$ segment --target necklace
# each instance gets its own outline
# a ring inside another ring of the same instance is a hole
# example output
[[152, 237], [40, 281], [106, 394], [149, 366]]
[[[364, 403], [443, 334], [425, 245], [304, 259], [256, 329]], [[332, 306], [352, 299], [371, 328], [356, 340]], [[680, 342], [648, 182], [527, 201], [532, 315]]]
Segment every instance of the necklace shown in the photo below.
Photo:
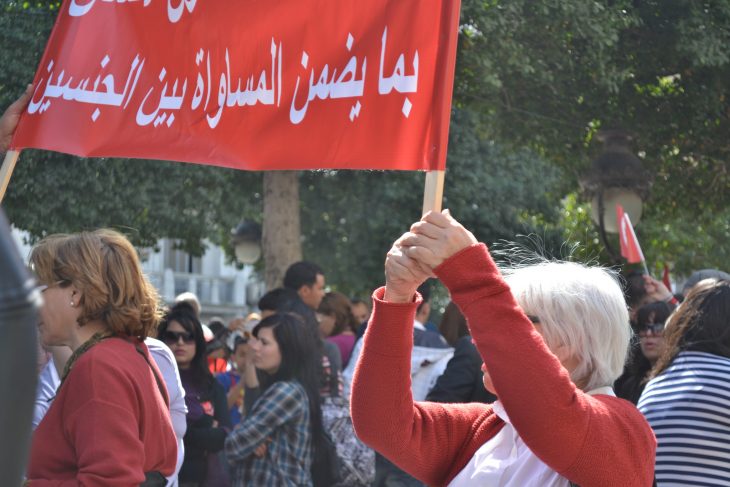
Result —
[[105, 339], [114, 336], [110, 331], [105, 330], [96, 333], [88, 340], [81, 345], [74, 351], [65, 365], [61, 380], [61, 384], [59, 385], [59, 389], [71, 371], [75, 363], [79, 357], [91, 348]]

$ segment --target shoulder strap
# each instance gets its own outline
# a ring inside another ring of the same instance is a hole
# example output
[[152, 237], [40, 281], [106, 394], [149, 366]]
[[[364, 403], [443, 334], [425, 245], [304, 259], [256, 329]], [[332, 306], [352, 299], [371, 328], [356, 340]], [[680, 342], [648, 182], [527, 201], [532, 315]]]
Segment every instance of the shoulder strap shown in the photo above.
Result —
[[[657, 487], [656, 475], [654, 475], [653, 480], [652, 487]], [[573, 482], [570, 482], [570, 487], [579, 487], [579, 485]]]
[[152, 365], [150, 361], [148, 356], [140, 346], [139, 343], [135, 343], [134, 345], [137, 352], [144, 358], [153, 374], [159, 390], [168, 409], [170, 405], [166, 386], [163, 385], [163, 383], [154, 367]]

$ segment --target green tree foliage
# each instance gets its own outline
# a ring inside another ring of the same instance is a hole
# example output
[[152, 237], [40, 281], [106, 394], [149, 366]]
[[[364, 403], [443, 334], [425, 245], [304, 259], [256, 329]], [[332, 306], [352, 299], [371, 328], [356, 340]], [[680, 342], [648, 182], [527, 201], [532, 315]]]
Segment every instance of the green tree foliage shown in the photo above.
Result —
[[[305, 256], [322, 264], [327, 272], [328, 281], [349, 292], [367, 293], [383, 282], [383, 261], [391, 245], [420, 215], [423, 195], [424, 173], [395, 172], [327, 171], [303, 173], [302, 178], [302, 222]], [[490, 243], [501, 239], [514, 240], [516, 235], [538, 233], [548, 250], [560, 246], [560, 232], [554, 229], [546, 233], [543, 227], [533, 225], [532, 221], [554, 221], [559, 216], [552, 200], [560, 182], [560, 174], [554, 167], [527, 150], [507, 152], [481, 135], [478, 115], [465, 110], [456, 110], [452, 118], [447, 171], [444, 194], [444, 205], [482, 241]], [[535, 220], [529, 218], [539, 215]]]
[[[635, 134], [635, 148], [655, 177], [652, 194], [646, 203], [644, 219], [637, 230], [650, 263], [672, 262], [679, 273], [688, 273], [692, 268], [727, 265], [722, 246], [729, 236], [726, 221], [730, 184], [728, 156], [730, 53], [727, 48], [730, 32], [730, 6], [727, 2], [682, 0], [670, 2], [652, 1], [511, 1], [464, 1], [455, 94], [455, 103], [472, 107], [484, 114], [485, 130], [490, 138], [515, 147], [529, 146], [564, 170], [566, 194], [575, 191], [577, 179], [600, 149], [599, 144], [590, 144], [599, 128], [623, 128]], [[582, 243], [592, 244], [592, 236]], [[587, 227], [583, 234], [593, 233]]]

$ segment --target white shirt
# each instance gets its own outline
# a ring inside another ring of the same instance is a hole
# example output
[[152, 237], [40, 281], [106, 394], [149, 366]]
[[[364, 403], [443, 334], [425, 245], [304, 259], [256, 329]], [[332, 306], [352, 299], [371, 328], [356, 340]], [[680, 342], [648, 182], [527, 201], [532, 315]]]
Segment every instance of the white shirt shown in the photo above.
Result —
[[[477, 485], [484, 487], [522, 487], [529, 486], [552, 487], [568, 487], [571, 483], [544, 463], [529, 449], [510, 422], [509, 418], [500, 401], [496, 401], [492, 406], [496, 415], [507, 424], [493, 437], [480, 447], [469, 462], [450, 483], [448, 487], [469, 487]], [[587, 392], [591, 395], [598, 394], [615, 395], [610, 387], [603, 387]]]
[[[423, 401], [435, 384], [438, 378], [444, 371], [454, 352], [454, 348], [437, 348], [414, 346], [411, 355], [411, 380], [413, 401]], [[362, 350], [363, 340], [362, 338], [356, 342], [347, 366], [342, 373], [344, 385], [344, 396], [350, 399], [352, 381], [357, 363]]]
[[169, 398], [171, 422], [177, 439], [177, 461], [174, 473], [168, 479], [168, 487], [178, 486], [177, 478], [184, 459], [184, 447], [183, 440], [187, 427], [186, 417], [187, 409], [184, 398], [185, 393], [175, 359], [169, 347], [159, 340], [152, 338], [147, 338], [144, 343], [148, 348], [150, 355], [157, 365], [167, 389]]
[[49, 407], [52, 400], [55, 396], [57, 389], [60, 384], [60, 380], [52, 357], [51, 356], [39, 375], [38, 381], [32, 426], [34, 431], [45, 415]]

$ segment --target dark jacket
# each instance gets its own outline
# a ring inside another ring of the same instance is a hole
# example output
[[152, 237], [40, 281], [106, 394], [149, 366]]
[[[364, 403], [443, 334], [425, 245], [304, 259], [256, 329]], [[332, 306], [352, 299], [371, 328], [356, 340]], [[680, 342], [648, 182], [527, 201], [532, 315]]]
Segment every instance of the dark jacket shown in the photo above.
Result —
[[[231, 419], [228, 410], [226, 395], [223, 387], [217, 380], [213, 380], [205, 391], [200, 393], [200, 403], [210, 402], [214, 410], [214, 416], [206, 414], [194, 421], [188, 420], [186, 433], [184, 437], [185, 457], [179, 476], [179, 481], [204, 482], [206, 478], [208, 466], [208, 453], [218, 452], [223, 449], [226, 436], [231, 429]], [[213, 426], [215, 420], [219, 425]]]
[[496, 397], [484, 388], [481, 369], [482, 358], [468, 335], [461, 338], [456, 342], [454, 354], [443, 373], [438, 379], [435, 385], [426, 398], [427, 401], [447, 403], [459, 403], [476, 402], [491, 403], [495, 401]]
[[414, 327], [414, 345], [417, 346], [431, 348], [449, 348], [449, 346], [445, 339], [438, 333], [427, 329], [424, 330]]

